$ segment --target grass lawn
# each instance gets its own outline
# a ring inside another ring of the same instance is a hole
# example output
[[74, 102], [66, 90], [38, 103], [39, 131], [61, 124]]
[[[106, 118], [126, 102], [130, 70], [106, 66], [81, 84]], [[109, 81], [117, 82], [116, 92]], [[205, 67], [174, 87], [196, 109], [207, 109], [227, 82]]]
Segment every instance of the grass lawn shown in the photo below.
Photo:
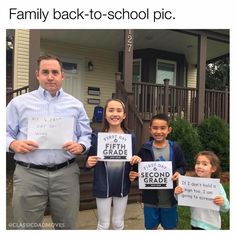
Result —
[[[190, 212], [189, 207], [179, 206], [178, 209], [179, 217], [178, 215], [179, 220], [178, 224], [177, 229], [182, 230], [187, 230], [191, 229], [190, 220]], [[222, 226], [221, 227], [222, 230], [228, 230], [230, 227], [229, 220], [230, 216], [230, 212], [226, 212], [228, 213], [221, 213]], [[223, 186], [226, 192], [228, 198], [229, 200], [229, 183], [224, 183]]]

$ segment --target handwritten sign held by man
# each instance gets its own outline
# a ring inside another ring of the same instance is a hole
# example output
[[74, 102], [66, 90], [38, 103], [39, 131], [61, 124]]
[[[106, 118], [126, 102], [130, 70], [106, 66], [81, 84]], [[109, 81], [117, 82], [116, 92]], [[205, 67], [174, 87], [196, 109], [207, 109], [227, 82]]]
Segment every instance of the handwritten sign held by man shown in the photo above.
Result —
[[28, 140], [32, 140], [38, 143], [39, 147], [39, 149], [62, 149], [63, 144], [69, 141], [73, 141], [74, 122], [74, 118], [72, 117], [58, 117], [47, 116], [43, 117], [30, 117], [28, 120], [28, 129], [27, 138]]
[[131, 134], [122, 134], [99, 132], [98, 135], [98, 145], [97, 156], [99, 156], [101, 161], [130, 161], [130, 160], [132, 156], [132, 143]]
[[220, 181], [219, 179], [207, 178], [196, 177], [184, 176], [180, 176], [179, 179], [179, 185], [184, 189], [183, 193], [179, 194], [178, 197], [178, 205], [188, 206], [195, 207], [206, 208], [214, 210], [219, 211], [219, 206], [213, 203], [213, 198], [217, 195], [219, 194], [219, 185]]
[[172, 162], [170, 161], [152, 161], [150, 162], [140, 162], [138, 166], [139, 178], [139, 188], [142, 189], [169, 189], [173, 188], [173, 182], [171, 178], [172, 176]]

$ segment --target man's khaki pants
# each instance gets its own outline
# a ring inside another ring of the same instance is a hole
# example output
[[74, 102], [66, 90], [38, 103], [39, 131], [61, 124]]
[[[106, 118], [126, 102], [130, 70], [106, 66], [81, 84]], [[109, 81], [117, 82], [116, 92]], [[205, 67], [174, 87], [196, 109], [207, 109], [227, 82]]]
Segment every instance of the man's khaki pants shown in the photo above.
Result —
[[13, 212], [15, 229], [39, 229], [43, 226], [42, 221], [47, 204], [49, 203], [50, 211], [52, 218], [53, 225], [55, 229], [75, 229], [76, 221], [78, 217], [80, 196], [79, 183], [79, 168], [76, 162], [73, 163], [56, 171], [51, 171], [29, 168], [23, 166], [17, 165], [14, 174], [13, 199]]

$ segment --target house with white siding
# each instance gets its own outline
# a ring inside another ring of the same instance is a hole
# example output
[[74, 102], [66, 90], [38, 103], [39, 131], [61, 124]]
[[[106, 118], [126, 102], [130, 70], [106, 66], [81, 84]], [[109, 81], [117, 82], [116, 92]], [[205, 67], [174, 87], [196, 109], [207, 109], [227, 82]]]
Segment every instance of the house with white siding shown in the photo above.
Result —
[[[94, 107], [98, 105], [104, 106], [106, 100], [117, 94], [116, 73], [120, 72], [120, 77], [127, 92], [134, 95], [135, 105], [143, 120], [158, 112], [168, 112], [174, 115], [183, 115], [192, 122], [198, 122], [204, 118], [204, 107], [200, 107], [205, 91], [205, 66], [207, 62], [222, 57], [229, 56], [229, 30], [174, 30], [154, 29], [118, 30], [102, 29], [86, 30], [80, 29], [51, 30], [47, 29], [37, 30], [15, 29], [8, 32], [13, 35], [14, 41], [12, 76], [7, 78], [13, 81], [7, 83], [12, 87], [7, 87], [8, 91], [19, 89], [27, 85], [31, 91], [39, 86], [34, 76], [37, 57], [41, 54], [53, 54], [59, 56], [64, 64], [66, 78], [64, 82], [63, 89], [83, 102], [89, 117], [92, 122]], [[164, 102], [163, 91], [158, 91], [160, 86], [164, 86], [164, 79], [169, 79], [168, 87], [192, 88], [196, 89], [195, 93], [188, 91], [185, 96], [195, 96], [187, 100], [184, 105], [169, 95], [168, 108], [164, 109]], [[197, 101], [194, 108], [190, 107], [193, 100]], [[162, 104], [158, 104], [157, 100], [163, 98]], [[190, 113], [194, 113], [194, 119], [190, 117]], [[171, 112], [171, 104], [174, 108]], [[228, 117], [221, 116], [227, 120]], [[174, 106], [169, 101], [174, 102]], [[147, 83], [153, 86], [145, 85]]]
[[[209, 91], [205, 89], [205, 69], [208, 62], [229, 56], [229, 30], [166, 30], [162, 29], [132, 30], [112, 30], [108, 29], [84, 30], [75, 29], [55, 30], [44, 29], [40, 30], [14, 29], [16, 30], [7, 30], [7, 36], [12, 45], [13, 50], [7, 50], [7, 101], [17, 95], [36, 89], [38, 85], [35, 75], [37, 56], [44, 54], [53, 54], [61, 58], [65, 75], [63, 89], [82, 101], [92, 124], [94, 108], [98, 105], [104, 106], [106, 101], [112, 97], [122, 98], [128, 110], [128, 122], [129, 128], [135, 131], [137, 138], [137, 146], [148, 139], [147, 126], [151, 116], [159, 112], [164, 112], [173, 117], [179, 116], [188, 120], [193, 123], [198, 123], [207, 117], [214, 114], [219, 116], [227, 121], [229, 120], [229, 91]], [[81, 209], [86, 209], [96, 206], [91, 194], [92, 180], [91, 174], [81, 171]], [[131, 190], [129, 201], [136, 200], [140, 197], [137, 190]]]

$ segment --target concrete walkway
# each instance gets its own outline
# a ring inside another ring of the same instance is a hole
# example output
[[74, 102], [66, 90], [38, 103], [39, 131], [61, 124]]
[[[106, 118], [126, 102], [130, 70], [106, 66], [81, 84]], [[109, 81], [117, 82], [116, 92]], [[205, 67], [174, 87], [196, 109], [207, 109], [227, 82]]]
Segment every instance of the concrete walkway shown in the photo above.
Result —
[[[144, 222], [142, 205], [139, 203], [130, 203], [132, 204], [128, 204], [126, 211], [125, 218], [125, 230], [143, 230], [144, 228]], [[81, 230], [96, 230], [97, 224], [97, 211], [96, 209], [92, 209], [90, 210], [86, 210], [80, 211], [78, 220], [77, 225], [78, 229]], [[43, 221], [44, 227], [45, 230], [53, 229], [52, 224], [51, 217], [49, 216], [45, 216]]]
[[[127, 207], [125, 215], [125, 225], [124, 229], [127, 230], [144, 230], [144, 219], [142, 205], [142, 204], [138, 202], [136, 203], [131, 203], [127, 205]], [[97, 226], [97, 209], [91, 209], [89, 210], [84, 210], [79, 212], [79, 217], [76, 225], [78, 230], [96, 230]], [[11, 204], [8, 200], [7, 206], [6, 229], [9, 230], [14, 229], [11, 227], [12, 221], [12, 209]], [[53, 230], [52, 222], [50, 214], [46, 216], [44, 216], [43, 223], [43, 229], [46, 230]]]
[[[128, 204], [125, 215], [125, 230], [143, 230], [144, 228], [144, 220], [143, 213], [142, 204], [138, 202], [134, 202], [136, 203], [132, 203]], [[79, 212], [79, 216], [77, 224], [77, 228], [79, 229], [86, 230], [96, 230], [97, 224], [97, 209], [91, 209], [89, 210], [84, 210]], [[13, 229], [12, 226], [13, 218], [12, 207], [11, 202], [12, 204], [12, 177], [7, 177], [7, 188], [6, 193], [7, 191], [6, 200], [7, 198], [6, 209], [6, 229], [9, 230]], [[49, 216], [45, 216], [43, 221], [44, 227], [43, 229], [53, 229], [51, 218], [50, 214]]]

